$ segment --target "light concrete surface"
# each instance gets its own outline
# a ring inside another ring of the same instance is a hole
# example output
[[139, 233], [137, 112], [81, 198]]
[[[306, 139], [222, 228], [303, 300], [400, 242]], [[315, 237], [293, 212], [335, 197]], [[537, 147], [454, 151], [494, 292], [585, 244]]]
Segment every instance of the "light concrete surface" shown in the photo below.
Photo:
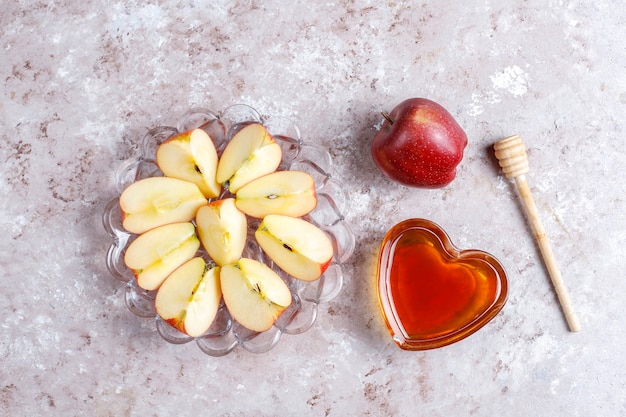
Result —
[[[8, 416], [60, 415], [93, 416], [512, 416], [626, 416], [626, 395], [624, 318], [626, 223], [625, 139], [626, 89], [626, 9], [614, 1], [503, 0], [418, 2], [400, 1], [217, 1], [165, 0], [158, 2], [85, 0], [64, 2], [9, 1], [0, 10], [0, 231], [0, 414]], [[174, 123], [187, 109], [198, 106], [219, 110], [235, 103], [247, 103], [265, 114], [289, 116], [299, 124], [305, 140], [329, 149], [336, 177], [343, 181], [352, 201], [348, 219], [358, 239], [340, 296], [322, 307], [314, 327], [302, 335], [287, 335], [268, 353], [258, 355], [240, 349], [220, 359], [204, 355], [194, 344], [172, 345], [159, 338], [152, 320], [137, 318], [124, 307], [123, 284], [109, 276], [104, 259], [110, 239], [101, 226], [102, 208], [116, 193], [111, 174], [122, 161], [137, 154], [138, 143], [149, 128]], [[461, 342], [432, 351], [406, 352], [393, 345], [378, 308], [375, 285], [377, 251], [386, 230], [412, 216], [426, 218], [440, 224], [458, 247], [486, 250], [501, 260], [508, 272], [510, 288], [507, 306], [488, 326]], [[470, 141], [455, 182], [439, 190], [410, 189], [390, 182], [374, 167], [368, 148], [385, 111], [407, 97], [427, 97], [447, 107], [466, 131]], [[531, 170], [527, 178], [582, 325], [581, 333], [569, 333], [512, 183], [500, 174], [491, 145], [512, 133], [521, 135], [528, 145]]]

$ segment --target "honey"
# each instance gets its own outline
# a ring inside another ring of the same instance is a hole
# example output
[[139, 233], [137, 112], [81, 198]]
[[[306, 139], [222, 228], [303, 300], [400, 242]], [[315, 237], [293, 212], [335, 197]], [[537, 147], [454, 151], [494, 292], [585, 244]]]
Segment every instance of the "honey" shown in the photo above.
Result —
[[491, 320], [502, 308], [506, 300], [507, 289], [506, 274], [500, 263], [488, 253], [476, 250], [459, 251], [451, 243], [444, 231], [434, 223], [421, 219], [410, 219], [398, 224], [387, 233], [381, 245], [378, 274], [378, 288], [380, 305], [388, 327], [396, 343], [403, 349], [412, 350], [430, 349], [450, 344], [470, 335]]

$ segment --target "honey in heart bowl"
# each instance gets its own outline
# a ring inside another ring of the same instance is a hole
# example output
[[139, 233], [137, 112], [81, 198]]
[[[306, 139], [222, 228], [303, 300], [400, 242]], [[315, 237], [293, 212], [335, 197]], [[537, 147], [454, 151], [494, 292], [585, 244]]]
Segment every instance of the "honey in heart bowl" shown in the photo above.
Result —
[[480, 329], [501, 311], [507, 300], [507, 281], [505, 269], [497, 259], [488, 253], [478, 250], [459, 250], [451, 242], [444, 230], [433, 222], [423, 219], [408, 219], [396, 225], [386, 234], [381, 246], [378, 265], [378, 293], [381, 310], [394, 341], [400, 348], [407, 350], [423, 350], [437, 348], [459, 341]]

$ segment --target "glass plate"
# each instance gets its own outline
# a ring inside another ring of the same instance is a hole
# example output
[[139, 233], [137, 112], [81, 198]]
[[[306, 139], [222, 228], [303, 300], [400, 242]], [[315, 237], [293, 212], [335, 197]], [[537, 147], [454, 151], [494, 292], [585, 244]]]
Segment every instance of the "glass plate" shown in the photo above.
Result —
[[[211, 356], [224, 356], [239, 347], [251, 352], [258, 353], [267, 352], [279, 342], [282, 334], [298, 334], [306, 332], [315, 323], [319, 306], [333, 299], [339, 294], [343, 284], [345, 263], [352, 254], [355, 246], [355, 236], [344, 216], [349, 210], [349, 200], [340, 181], [331, 176], [332, 162], [328, 152], [303, 141], [297, 125], [289, 118], [262, 116], [254, 109], [246, 105], [236, 104], [219, 113], [203, 108], [195, 108], [186, 112], [175, 127], [159, 126], [148, 131], [140, 144], [140, 154], [122, 162], [114, 173], [115, 187], [120, 194], [129, 184], [144, 178], [163, 175], [156, 163], [156, 151], [159, 144], [175, 134], [197, 128], [204, 130], [212, 137], [219, 155], [236, 131], [247, 124], [257, 122], [265, 126], [282, 148], [283, 157], [278, 170], [299, 170], [309, 173], [315, 180], [318, 203], [316, 208], [304, 218], [324, 230], [332, 240], [334, 247], [334, 256], [330, 265], [320, 279], [312, 282], [306, 282], [293, 278], [278, 268], [263, 252], [254, 239], [254, 232], [259, 223], [259, 219], [248, 218], [248, 239], [243, 255], [263, 262], [277, 272], [287, 284], [292, 292], [293, 302], [269, 330], [261, 333], [250, 331], [233, 320], [222, 302], [215, 320], [207, 331], [199, 337], [191, 337], [170, 326], [156, 314], [154, 306], [155, 291], [146, 291], [139, 287], [133, 274], [124, 264], [123, 256], [126, 248], [137, 236], [124, 231], [118, 197], [111, 200], [105, 208], [103, 215], [104, 228], [113, 240], [106, 254], [106, 267], [114, 278], [125, 283], [125, 305], [135, 316], [155, 320], [156, 329], [160, 336], [169, 343], [182, 344], [194, 341], [203, 352]], [[207, 258], [207, 254], [200, 249], [198, 255]]]

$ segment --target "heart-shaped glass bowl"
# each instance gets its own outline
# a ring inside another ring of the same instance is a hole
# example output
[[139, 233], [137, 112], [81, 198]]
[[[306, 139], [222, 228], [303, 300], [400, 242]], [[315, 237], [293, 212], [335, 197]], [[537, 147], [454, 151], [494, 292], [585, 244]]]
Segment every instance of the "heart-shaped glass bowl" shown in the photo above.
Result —
[[[254, 238], [254, 233], [261, 220], [248, 218], [248, 239], [243, 256], [261, 261], [276, 271], [288, 285], [292, 293], [293, 302], [269, 330], [261, 333], [250, 331], [233, 320], [222, 302], [216, 318], [209, 329], [200, 337], [191, 337], [175, 329], [157, 315], [154, 306], [155, 291], [147, 291], [139, 287], [133, 274], [125, 265], [123, 258], [126, 248], [137, 237], [123, 229], [118, 197], [111, 200], [105, 208], [103, 215], [104, 228], [113, 240], [106, 254], [106, 267], [114, 278], [125, 283], [125, 304], [134, 315], [155, 320], [156, 330], [165, 341], [175, 344], [182, 344], [194, 341], [203, 352], [211, 356], [224, 356], [239, 347], [251, 352], [258, 353], [267, 352], [277, 344], [283, 334], [300, 334], [308, 330], [315, 322], [320, 304], [330, 301], [340, 293], [344, 277], [344, 264], [352, 254], [355, 246], [354, 233], [344, 217], [348, 211], [349, 200], [341, 183], [331, 176], [332, 162], [328, 152], [303, 141], [297, 125], [289, 118], [263, 116], [247, 105], [236, 104], [218, 113], [204, 108], [194, 108], [185, 113], [175, 127], [162, 126], [151, 129], [145, 136], [140, 145], [140, 154], [122, 162], [114, 174], [114, 184], [120, 194], [129, 184], [144, 178], [163, 175], [155, 162], [157, 146], [175, 134], [197, 128], [205, 130], [212, 137], [219, 155], [237, 130], [249, 123], [262, 123], [281, 146], [284, 155], [278, 170], [297, 170], [309, 173], [315, 180], [318, 203], [316, 208], [304, 218], [324, 230], [331, 239], [334, 247], [334, 258], [325, 273], [317, 281], [305, 282], [291, 277], [277, 267], [262, 251]], [[198, 255], [206, 258], [206, 253], [200, 250]]]
[[394, 226], [386, 235], [381, 246], [378, 268], [378, 292], [382, 313], [395, 343], [404, 350], [421, 350], [437, 348], [456, 342], [472, 334], [484, 326], [502, 310], [507, 298], [507, 280], [505, 270], [498, 260], [487, 252], [476, 250], [459, 250], [451, 242], [444, 230], [433, 222], [423, 219], [408, 219]]

